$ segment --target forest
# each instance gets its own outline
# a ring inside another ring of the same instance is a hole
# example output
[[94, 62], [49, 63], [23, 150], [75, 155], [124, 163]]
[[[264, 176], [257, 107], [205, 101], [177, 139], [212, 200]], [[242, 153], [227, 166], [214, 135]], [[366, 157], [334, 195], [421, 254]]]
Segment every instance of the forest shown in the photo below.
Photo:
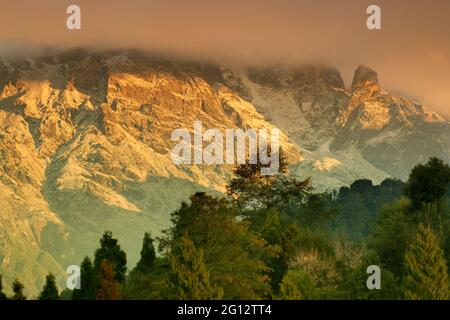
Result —
[[[23, 285], [17, 280], [11, 284], [13, 295], [5, 296], [0, 275], [0, 299], [78, 300], [165, 299], [198, 300], [239, 299], [288, 300], [347, 299], [402, 300], [445, 300], [449, 298], [448, 260], [450, 256], [450, 219], [449, 200], [450, 167], [440, 159], [433, 158], [413, 168], [406, 182], [389, 178], [376, 186], [369, 180], [360, 180], [330, 193], [316, 193], [310, 178], [301, 179], [291, 174], [285, 159], [281, 153], [280, 173], [270, 176], [261, 175], [261, 164], [244, 164], [236, 167], [225, 196], [218, 197], [203, 193], [195, 193], [171, 215], [172, 226], [158, 238], [146, 233], [143, 237], [141, 257], [136, 266], [127, 266], [127, 256], [111, 232], [106, 231], [101, 238], [98, 249], [81, 262], [80, 289], [60, 291], [53, 274], [49, 274], [39, 297], [25, 297]], [[367, 288], [367, 268], [372, 264], [381, 268], [381, 289], [371, 290]]]

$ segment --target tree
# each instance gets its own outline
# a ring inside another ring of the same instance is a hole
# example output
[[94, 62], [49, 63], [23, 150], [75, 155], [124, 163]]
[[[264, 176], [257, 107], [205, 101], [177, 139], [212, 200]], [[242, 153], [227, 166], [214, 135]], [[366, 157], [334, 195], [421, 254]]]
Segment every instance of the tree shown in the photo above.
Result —
[[128, 300], [174, 300], [178, 298], [177, 292], [173, 289], [175, 289], [169, 280], [171, 272], [168, 258], [164, 257], [157, 257], [152, 267], [149, 272], [143, 273], [135, 269], [131, 271], [129, 276], [122, 291], [122, 298]]
[[74, 289], [72, 297], [73, 300], [95, 300], [96, 296], [96, 288], [97, 284], [96, 273], [94, 267], [90, 258], [86, 256], [81, 263], [80, 272], [80, 289]]
[[302, 270], [289, 270], [285, 275], [282, 280], [280, 286], [280, 292], [278, 298], [284, 300], [308, 300], [317, 298], [315, 293], [316, 289], [310, 275]]
[[370, 266], [374, 265], [381, 266], [380, 260], [376, 252], [372, 250], [368, 250], [361, 258], [361, 261], [356, 267], [343, 272], [343, 277], [340, 285], [340, 289], [345, 298], [355, 300], [394, 300], [403, 298], [403, 291], [399, 283], [392, 272], [384, 268], [381, 268], [381, 278], [382, 286], [381, 290], [368, 290], [367, 285], [368, 274], [366, 269]]
[[271, 271], [265, 262], [268, 258], [276, 256], [279, 248], [270, 245], [258, 234], [251, 230], [248, 220], [242, 218], [234, 205], [227, 198], [215, 198], [204, 193], [197, 193], [190, 198], [191, 204], [183, 203], [180, 209], [172, 214], [173, 227], [165, 232], [166, 237], [160, 240], [163, 249], [170, 249], [177, 244], [179, 239], [187, 233], [197, 249], [202, 249], [204, 253], [204, 260], [210, 274], [211, 283], [218, 285], [224, 290], [224, 299], [256, 299], [268, 296], [270, 289], [270, 279], [268, 275]]
[[213, 300], [220, 299], [223, 295], [223, 290], [212, 285], [211, 286], [209, 273], [203, 259], [203, 251], [200, 249], [196, 249], [193, 242], [185, 235], [179, 239], [179, 242], [175, 245], [170, 254], [169, 259], [172, 273], [171, 276], [171, 282], [180, 300]]
[[385, 205], [381, 211], [378, 219], [369, 238], [368, 248], [375, 250], [379, 257], [381, 265], [386, 268], [399, 278], [404, 276], [405, 272], [404, 259], [407, 248], [414, 241], [416, 225], [408, 213], [408, 209], [410, 205], [410, 201], [404, 198], [388, 205]]
[[[279, 169], [277, 173], [270, 175], [263, 175], [261, 170], [268, 165], [262, 165], [258, 155], [256, 164], [252, 164], [248, 161], [244, 164], [237, 166], [234, 170], [234, 177], [227, 186], [227, 194], [232, 198], [236, 200], [241, 209], [245, 210], [266, 209], [275, 206], [286, 208], [290, 205], [301, 204], [305, 202], [312, 190], [310, 179], [300, 180], [288, 174], [288, 169], [285, 153], [281, 150], [279, 152]], [[271, 153], [270, 148], [268, 154]]]
[[59, 300], [59, 294], [58, 289], [56, 283], [55, 277], [52, 273], [48, 274], [46, 278], [46, 282], [40, 294], [38, 299], [41, 300]]
[[153, 240], [150, 235], [149, 233], [145, 233], [143, 241], [143, 245], [140, 253], [141, 257], [136, 267], [136, 271], [137, 270], [144, 273], [148, 273], [154, 265], [156, 257], [155, 246], [154, 248]]
[[59, 297], [60, 300], [75, 300], [73, 296], [74, 294], [74, 290], [67, 288], [63, 290], [62, 290]]
[[3, 286], [2, 279], [2, 275], [0, 275], [0, 301], [3, 300], [7, 300], [7, 296], [3, 293]]
[[96, 300], [120, 300], [121, 298], [119, 288], [119, 284], [116, 279], [117, 277], [114, 270], [112, 264], [106, 259], [101, 262], [98, 277], [98, 285], [96, 295]]
[[409, 176], [404, 193], [411, 199], [411, 206], [413, 210], [419, 210], [425, 207], [426, 216], [424, 222], [428, 223], [431, 226], [433, 226], [432, 205], [435, 205], [441, 234], [443, 234], [443, 230], [441, 214], [441, 200], [448, 188], [450, 181], [450, 167], [441, 160], [437, 158], [433, 157], [424, 165], [420, 164], [413, 168]]
[[12, 299], [15, 300], [26, 300], [26, 297], [23, 292], [24, 288], [23, 284], [16, 279], [13, 283], [12, 287], [13, 291], [13, 295]]
[[449, 293], [449, 289], [447, 269], [447, 263], [443, 256], [443, 250], [440, 248], [438, 240], [429, 227], [419, 224], [415, 241], [410, 247], [405, 255], [406, 270], [407, 274], [405, 285], [405, 298], [413, 300], [444, 300], [448, 299]]
[[116, 280], [120, 283], [124, 281], [127, 268], [126, 265], [127, 261], [126, 254], [121, 248], [119, 244], [118, 245], [118, 240], [112, 237], [112, 233], [110, 231], [106, 231], [100, 241], [101, 247], [95, 251], [95, 257], [94, 263], [97, 273], [100, 269], [100, 265], [104, 260], [108, 260], [111, 264], [113, 268], [116, 278]]

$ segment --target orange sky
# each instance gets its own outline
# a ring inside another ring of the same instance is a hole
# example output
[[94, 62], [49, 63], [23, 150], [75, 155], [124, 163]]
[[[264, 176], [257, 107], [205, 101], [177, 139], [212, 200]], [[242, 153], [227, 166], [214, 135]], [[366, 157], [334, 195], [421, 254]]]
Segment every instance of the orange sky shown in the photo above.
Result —
[[[366, 1], [362, 0], [142, 0], [0, 0], [0, 53], [15, 50], [14, 54], [26, 53], [25, 47], [34, 48], [45, 46], [72, 47], [80, 45], [94, 47], [139, 47], [151, 50], [165, 51], [185, 56], [198, 56], [218, 61], [273, 63], [277, 62], [302, 63], [325, 63], [341, 69], [348, 86], [353, 70], [361, 63], [368, 65], [378, 72], [382, 84], [386, 89], [409, 96], [450, 117], [450, 0], [417, 1], [413, 0]], [[65, 8], [70, 4], [79, 4], [82, 11], [82, 31], [68, 31], [65, 26], [66, 18]], [[379, 4], [382, 10], [382, 31], [369, 31], [366, 27], [366, 9], [369, 4]]]

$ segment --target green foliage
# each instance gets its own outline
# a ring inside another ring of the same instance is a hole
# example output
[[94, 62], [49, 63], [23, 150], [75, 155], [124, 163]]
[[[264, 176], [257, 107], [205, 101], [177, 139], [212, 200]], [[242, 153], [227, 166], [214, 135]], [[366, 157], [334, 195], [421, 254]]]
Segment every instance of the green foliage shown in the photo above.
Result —
[[234, 177], [227, 187], [227, 194], [236, 201], [237, 205], [244, 211], [249, 210], [251, 211], [270, 208], [274, 206], [286, 208], [291, 205], [298, 205], [304, 203], [312, 191], [311, 183], [310, 179], [300, 180], [292, 175], [287, 175], [288, 171], [286, 157], [282, 150], [279, 151], [279, 170], [277, 174], [269, 175], [263, 175], [260, 170], [268, 165], [262, 165], [258, 155], [257, 163], [253, 164], [247, 163], [237, 166], [234, 171]]
[[405, 255], [406, 270], [407, 274], [405, 285], [405, 298], [413, 300], [446, 300], [449, 296], [449, 289], [447, 269], [447, 263], [444, 258], [442, 249], [440, 248], [438, 240], [430, 228], [420, 224], [418, 228], [415, 241], [408, 250]]
[[424, 165], [420, 164], [414, 167], [411, 172], [408, 179], [405, 190], [406, 195], [410, 198], [412, 207], [419, 209], [422, 204], [436, 203], [438, 201], [443, 197], [447, 190], [450, 179], [450, 167], [441, 160], [437, 158], [432, 158]]
[[[281, 154], [280, 172], [272, 176], [262, 176], [260, 163], [240, 165], [235, 170], [235, 177], [228, 186], [228, 197], [219, 198], [198, 192], [171, 215], [172, 227], [164, 232], [164, 236], [158, 239], [161, 256], [157, 256], [153, 240], [148, 232], [144, 235], [140, 259], [135, 268], [126, 277], [126, 255], [110, 232], [105, 232], [95, 253], [94, 265], [87, 256], [81, 265], [81, 290], [65, 291], [65, 295], [74, 299], [250, 299], [362, 299], [366, 300], [401, 299], [448, 299], [448, 282], [446, 257], [450, 257], [450, 218], [441, 199], [446, 191], [450, 200], [447, 184], [448, 166], [438, 159], [432, 159], [425, 165], [419, 165], [413, 170], [406, 186], [400, 181], [389, 178], [376, 187], [370, 180], [357, 180], [349, 187], [342, 187], [339, 192], [314, 194], [309, 179], [299, 180], [288, 173], [285, 155]], [[367, 289], [367, 266], [376, 265], [381, 267], [381, 290]], [[56, 284], [48, 278], [42, 296], [55, 296]], [[22, 285], [15, 282], [15, 298], [24, 298]], [[433, 229], [438, 224], [441, 237], [433, 235]], [[401, 198], [404, 187], [409, 199]], [[417, 224], [422, 220], [426, 226]], [[0, 277], [0, 300], [2, 295]]]
[[112, 263], [105, 259], [101, 262], [100, 266], [97, 283], [98, 283], [96, 295], [96, 300], [121, 300], [121, 295], [119, 289], [119, 284], [116, 279], [117, 279], [116, 273], [113, 269]]
[[144, 273], [150, 271], [153, 266], [154, 263], [156, 258], [156, 253], [155, 248], [153, 244], [153, 240], [150, 235], [149, 233], [145, 233], [143, 241], [143, 245], [140, 253], [141, 257], [136, 267], [137, 270]]
[[196, 249], [193, 242], [186, 235], [181, 237], [173, 247], [169, 256], [169, 259], [171, 271], [171, 282], [176, 292], [178, 299], [183, 300], [211, 300], [220, 299], [223, 295], [223, 290], [214, 286], [210, 282], [209, 273], [206, 265], [203, 259], [203, 251], [200, 249]]
[[342, 187], [339, 192], [336, 198], [330, 205], [337, 207], [337, 213], [332, 221], [332, 230], [336, 233], [346, 234], [348, 239], [355, 241], [360, 241], [368, 236], [374, 224], [383, 205], [397, 200], [401, 198], [404, 185], [401, 181], [390, 179], [386, 179], [378, 186], [374, 186], [370, 180], [357, 180], [349, 187]]
[[382, 209], [379, 218], [369, 239], [369, 248], [375, 250], [379, 256], [381, 265], [393, 273], [397, 277], [401, 277], [405, 274], [404, 263], [404, 258], [406, 250], [413, 240], [415, 235], [415, 225], [408, 213], [408, 209], [410, 204], [407, 199], [402, 199], [392, 204], [387, 205]]
[[338, 213], [336, 206], [331, 199], [333, 199], [331, 195], [327, 193], [314, 193], [309, 195], [308, 195], [307, 199], [302, 203], [296, 206], [291, 206], [289, 209], [289, 215], [295, 219], [300, 225], [307, 226], [311, 229], [315, 229], [322, 228], [327, 225], [328, 222], [335, 218]]
[[62, 300], [73, 300], [73, 298], [74, 290], [73, 290], [66, 288], [60, 294], [59, 299]]
[[441, 236], [444, 234], [442, 216], [441, 212], [442, 206], [442, 199], [446, 192], [447, 192], [450, 181], [450, 167], [441, 160], [437, 158], [432, 158], [424, 165], [420, 164], [413, 168], [409, 176], [405, 189], [405, 194], [410, 198], [412, 211], [417, 211], [422, 210], [421, 222], [428, 224], [432, 228], [437, 227]]
[[80, 276], [80, 289], [74, 289], [72, 300], [94, 300], [96, 295], [96, 290], [97, 282], [96, 273], [93, 265], [89, 257], [85, 257], [81, 264], [80, 271], [81, 275]]
[[170, 270], [170, 265], [167, 258], [156, 258], [153, 265], [150, 270], [146, 270], [146, 272], [141, 272], [135, 269], [131, 272], [129, 277], [123, 290], [123, 299], [142, 300], [149, 300], [170, 299], [172, 300], [177, 298], [176, 292], [169, 280], [171, 271]]
[[56, 283], [55, 277], [54, 275], [50, 273], [51, 274], [47, 275], [45, 284], [42, 291], [41, 292], [38, 299], [41, 300], [59, 300], [59, 294], [58, 289]]
[[315, 281], [314, 276], [309, 272], [302, 269], [290, 269], [285, 275], [280, 285], [280, 292], [277, 298], [284, 300], [311, 300], [334, 299], [339, 298], [338, 292], [336, 288], [319, 286]]
[[403, 294], [401, 285], [392, 272], [381, 267], [381, 289], [376, 289], [368, 290], [366, 283], [369, 275], [367, 272], [367, 267], [373, 265], [379, 266], [381, 263], [379, 258], [376, 252], [369, 250], [365, 254], [356, 268], [348, 270], [344, 273], [340, 288], [345, 298], [357, 300], [394, 300], [403, 298]]
[[284, 276], [281, 282], [280, 287], [280, 292], [278, 298], [282, 300], [304, 300], [313, 298], [315, 289], [313, 282], [309, 274], [301, 270], [289, 270]]
[[12, 300], [26, 300], [26, 297], [23, 292], [24, 288], [24, 286], [21, 282], [16, 279], [13, 283], [12, 287], [13, 291], [13, 295]]
[[223, 288], [225, 299], [256, 299], [266, 297], [270, 292], [270, 279], [268, 274], [271, 270], [266, 264], [267, 259], [276, 255], [279, 248], [270, 245], [261, 237], [250, 229], [249, 221], [239, 216], [239, 211], [226, 199], [217, 199], [202, 193], [197, 193], [191, 197], [190, 205], [183, 203], [181, 208], [172, 214], [173, 227], [166, 232], [166, 238], [160, 242], [165, 246], [173, 246], [186, 232], [196, 247], [204, 251], [204, 259], [210, 274], [211, 282]]
[[113, 268], [116, 278], [116, 280], [120, 283], [124, 281], [127, 268], [126, 264], [127, 262], [126, 253], [123, 251], [118, 243], [118, 240], [112, 237], [112, 233], [110, 231], [106, 231], [100, 241], [101, 247], [95, 251], [95, 257], [94, 263], [97, 273], [100, 269], [100, 264], [105, 260], [109, 261]]

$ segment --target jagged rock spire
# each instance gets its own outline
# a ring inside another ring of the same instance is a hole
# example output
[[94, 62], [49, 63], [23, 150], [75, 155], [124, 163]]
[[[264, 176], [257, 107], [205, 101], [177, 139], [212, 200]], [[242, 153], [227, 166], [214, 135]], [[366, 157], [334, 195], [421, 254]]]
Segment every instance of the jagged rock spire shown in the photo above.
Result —
[[374, 85], [379, 87], [379, 85], [378, 76], [376, 72], [368, 67], [363, 65], [360, 65], [355, 71], [352, 83], [352, 90], [360, 89], [368, 86], [372, 86]]

